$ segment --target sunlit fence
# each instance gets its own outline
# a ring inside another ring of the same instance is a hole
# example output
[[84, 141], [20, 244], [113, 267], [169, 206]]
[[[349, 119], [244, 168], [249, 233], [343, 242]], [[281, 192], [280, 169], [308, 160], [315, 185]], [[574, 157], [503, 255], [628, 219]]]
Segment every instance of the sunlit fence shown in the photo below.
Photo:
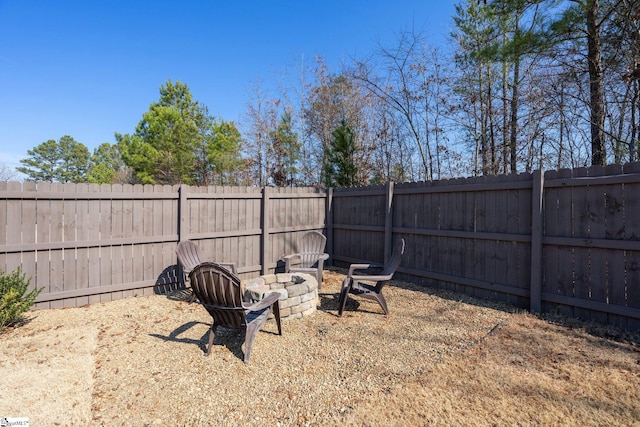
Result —
[[481, 297], [508, 302], [534, 311], [555, 312], [636, 329], [640, 326], [640, 163], [633, 164], [440, 181], [351, 188], [347, 189], [162, 186], [0, 183], [0, 224], [6, 224], [5, 232], [0, 234], [0, 267], [9, 272], [19, 266], [32, 278], [32, 286], [45, 287], [37, 301], [38, 308], [72, 306], [156, 292], [161, 288], [181, 286], [181, 273], [177, 267], [175, 248], [178, 240], [196, 240], [205, 258], [235, 263], [242, 278], [282, 270], [282, 256], [294, 251], [303, 232], [316, 229], [327, 234], [330, 262], [342, 267], [354, 262], [384, 262], [396, 240], [404, 238], [408, 245], [398, 274], [408, 279]]

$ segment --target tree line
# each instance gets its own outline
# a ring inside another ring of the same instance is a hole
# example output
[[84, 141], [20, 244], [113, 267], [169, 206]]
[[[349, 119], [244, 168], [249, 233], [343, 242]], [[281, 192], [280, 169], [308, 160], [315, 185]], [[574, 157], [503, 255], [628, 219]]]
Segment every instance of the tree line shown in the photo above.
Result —
[[380, 45], [366, 57], [350, 59], [337, 71], [331, 71], [321, 56], [285, 70], [287, 76], [276, 92], [265, 90], [258, 81], [252, 86], [244, 120], [238, 124], [214, 118], [205, 105], [194, 99], [186, 83], [168, 81], [160, 87], [160, 98], [144, 113], [133, 134], [115, 134], [116, 144], [103, 143], [92, 153], [70, 136], [45, 142], [33, 149], [18, 170], [34, 181], [159, 184], [291, 186], [296, 185], [346, 186], [523, 172], [636, 161], [640, 154], [640, 0], [465, 0], [455, 5], [449, 50], [429, 43], [424, 31], [404, 30], [390, 46]]

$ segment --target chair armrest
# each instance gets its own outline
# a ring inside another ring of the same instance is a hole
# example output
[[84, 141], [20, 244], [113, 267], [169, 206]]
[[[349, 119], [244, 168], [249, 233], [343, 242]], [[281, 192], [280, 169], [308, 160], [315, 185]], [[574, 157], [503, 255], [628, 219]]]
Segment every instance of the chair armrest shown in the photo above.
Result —
[[269, 307], [275, 303], [277, 303], [279, 298], [280, 298], [280, 294], [276, 292], [272, 292], [265, 295], [263, 299], [249, 306], [243, 306], [243, 308], [249, 311], [258, 311], [263, 309]]
[[385, 281], [389, 280], [393, 277], [393, 273], [389, 275], [355, 275], [349, 276], [353, 279], [357, 281], [365, 280], [370, 281]]
[[329, 255], [323, 252], [306, 252], [308, 253], [304, 253], [304, 255], [311, 256], [315, 256], [318, 261], [321, 260], [323, 261], [328, 259], [329, 257]]
[[285, 264], [285, 272], [289, 272], [290, 270], [291, 264], [293, 259], [301, 256], [300, 255], [299, 253], [295, 253], [293, 254], [292, 254], [284, 256]]
[[351, 264], [349, 268], [348, 276], [353, 278], [353, 273], [357, 270], [366, 270], [370, 268], [384, 268], [384, 266], [379, 264]]
[[233, 263], [219, 262], [218, 264], [228, 270], [235, 275], [237, 275], [237, 272], [235, 263]]

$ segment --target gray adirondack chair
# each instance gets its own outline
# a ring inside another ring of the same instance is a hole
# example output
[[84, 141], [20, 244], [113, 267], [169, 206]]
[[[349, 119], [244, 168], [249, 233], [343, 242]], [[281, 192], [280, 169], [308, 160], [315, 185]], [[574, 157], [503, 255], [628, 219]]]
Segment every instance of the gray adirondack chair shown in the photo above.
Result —
[[206, 356], [210, 354], [216, 330], [218, 326], [245, 330], [245, 340], [244, 363], [248, 363], [256, 333], [261, 329], [272, 312], [277, 324], [278, 334], [282, 336], [281, 320], [278, 300], [280, 293], [268, 293], [259, 302], [252, 304], [243, 301], [240, 279], [236, 275], [220, 265], [212, 262], [204, 262], [195, 267], [189, 274], [189, 279], [195, 295], [201, 304], [209, 313], [213, 319], [209, 334]]
[[[317, 231], [309, 231], [303, 235], [299, 242], [298, 249], [299, 252], [285, 256], [285, 272], [297, 272], [311, 274], [316, 277], [319, 289], [321, 288], [323, 273], [323, 267], [324, 261], [328, 259], [329, 255], [325, 253], [326, 237], [321, 233]], [[293, 265], [298, 260], [299, 264]]]
[[392, 277], [400, 264], [405, 247], [405, 242], [402, 238], [395, 246], [391, 257], [384, 266], [377, 264], [351, 264], [347, 276], [343, 282], [339, 299], [339, 316], [342, 316], [346, 303], [349, 294], [351, 294], [375, 301], [382, 307], [385, 315], [389, 313], [386, 301], [382, 292], [384, 286]]
[[[190, 272], [197, 266], [205, 261], [201, 257], [198, 245], [191, 240], [185, 240], [180, 242], [179, 242], [176, 248], [176, 252], [178, 260], [182, 267], [186, 284]], [[232, 274], [237, 274], [235, 263], [229, 263], [219, 262], [218, 264], [229, 270]], [[196, 299], [193, 294], [190, 300], [192, 302]]]

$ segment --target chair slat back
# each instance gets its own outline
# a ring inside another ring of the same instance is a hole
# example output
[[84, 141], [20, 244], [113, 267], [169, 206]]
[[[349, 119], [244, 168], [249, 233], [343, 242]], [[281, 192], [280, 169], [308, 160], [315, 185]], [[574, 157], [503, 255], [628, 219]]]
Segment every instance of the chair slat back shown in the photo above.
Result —
[[382, 274], [383, 276], [387, 275], [391, 275], [395, 273], [401, 262], [405, 247], [405, 242], [403, 238], [398, 242], [397, 242], [391, 257], [385, 266]]
[[190, 240], [180, 241], [176, 249], [176, 253], [179, 261], [182, 266], [185, 273], [188, 274], [198, 265], [202, 263], [198, 247], [196, 243]]
[[315, 231], [311, 231], [304, 234], [300, 241], [300, 247], [298, 248], [300, 253], [300, 266], [304, 268], [309, 268], [313, 266], [323, 254], [326, 244], [326, 238], [322, 233]]
[[189, 275], [194, 294], [200, 302], [212, 316], [215, 324], [235, 328], [246, 327], [246, 319], [245, 310], [243, 306], [242, 294], [240, 280], [238, 277], [223, 267], [213, 262], [202, 262]]

